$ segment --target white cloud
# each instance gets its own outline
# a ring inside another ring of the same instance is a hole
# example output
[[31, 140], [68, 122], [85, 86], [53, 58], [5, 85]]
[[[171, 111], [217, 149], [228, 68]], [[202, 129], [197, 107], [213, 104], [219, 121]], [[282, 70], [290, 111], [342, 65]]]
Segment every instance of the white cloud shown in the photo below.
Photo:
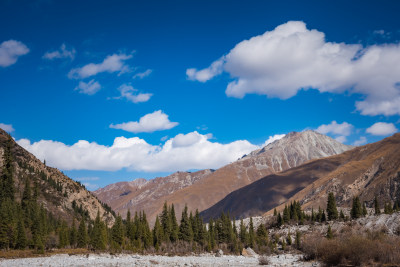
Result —
[[96, 81], [93, 79], [87, 83], [80, 81], [78, 86], [74, 89], [81, 93], [89, 95], [92, 95], [96, 93], [101, 89], [101, 85]]
[[234, 80], [227, 85], [226, 94], [232, 97], [242, 98], [247, 94], [258, 94], [285, 99], [295, 96], [299, 90], [314, 88], [321, 92], [342, 93], [346, 91], [363, 95], [363, 100], [356, 102], [356, 108], [364, 115], [376, 115], [380, 114], [389, 115], [400, 114], [400, 88], [399, 83], [400, 63], [400, 44], [383, 44], [364, 47], [358, 44], [352, 44], [329, 42], [325, 41], [325, 33], [307, 29], [305, 23], [300, 21], [290, 21], [277, 27], [273, 30], [239, 43], [225, 56], [215, 62], [208, 68], [198, 71], [194, 69], [187, 69], [187, 78], [204, 82], [219, 74], [224, 70], [229, 73]]
[[171, 122], [168, 117], [168, 115], [164, 113], [160, 110], [145, 115], [138, 120], [140, 121], [134, 121], [113, 125], [115, 124], [110, 124], [110, 128], [119, 129], [134, 133], [146, 132], [149, 133], [156, 131], [167, 130], [173, 128], [179, 124], [176, 122]]
[[71, 78], [85, 78], [96, 75], [99, 73], [106, 72], [112, 73], [117, 72], [121, 73], [128, 72], [130, 69], [129, 65], [125, 64], [125, 61], [132, 58], [132, 54], [114, 54], [108, 56], [104, 59], [102, 63], [90, 63], [80, 68], [76, 68], [71, 70], [68, 75]]
[[366, 132], [373, 135], [382, 136], [391, 135], [397, 132], [398, 130], [393, 123], [377, 122], [370, 127], [366, 129]]
[[15, 130], [11, 124], [8, 124], [0, 123], [0, 128], [9, 133], [13, 132]]
[[72, 61], [75, 57], [76, 51], [73, 47], [69, 50], [67, 49], [65, 44], [62, 44], [59, 50], [48, 52], [46, 52], [43, 56], [44, 59], [51, 60], [68, 58]]
[[334, 139], [337, 141], [341, 143], [343, 143], [347, 141], [347, 140], [346, 136], [338, 136]]
[[352, 144], [355, 146], [358, 146], [363, 145], [367, 143], [367, 138], [364, 136], [362, 136]]
[[7, 67], [16, 63], [19, 57], [26, 54], [30, 51], [28, 47], [26, 45], [19, 41], [13, 40], [7, 40], [9, 41], [5, 41], [0, 44], [0, 67]]
[[[337, 137], [342, 140], [346, 140], [342, 138], [350, 135], [354, 127], [354, 126], [346, 122], [339, 124], [335, 121], [333, 121], [329, 124], [324, 124], [320, 126], [316, 129], [316, 131], [322, 134], [328, 134], [341, 135], [341, 137]], [[336, 139], [340, 142], [342, 142], [338, 140], [338, 139]]]
[[254, 150], [260, 148], [244, 140], [240, 140], [225, 144], [209, 141], [209, 136], [200, 134], [196, 132], [185, 134], [181, 134], [169, 139], [163, 145], [153, 145], [149, 144], [144, 140], [137, 137], [130, 138], [120, 137], [115, 138], [114, 143], [110, 146], [101, 145], [94, 142], [89, 143], [88, 141], [81, 140], [72, 145], [68, 145], [55, 141], [43, 140], [33, 143], [26, 139], [16, 141], [22, 146], [39, 158], [46, 158], [47, 164], [64, 170], [99, 170], [114, 171], [126, 168], [129, 170], [149, 172], [162, 172], [182, 170], [213, 168], [218, 168]]
[[122, 84], [118, 89], [120, 92], [120, 96], [116, 97], [113, 98], [115, 99], [119, 99], [124, 98], [131, 102], [135, 103], [146, 102], [151, 98], [153, 94], [149, 93], [140, 93], [136, 94], [136, 93], [138, 90], [133, 88], [131, 85], [127, 84]]
[[149, 76], [152, 72], [152, 70], [151, 69], [147, 69], [146, 71], [140, 73], [136, 73], [133, 77], [133, 79], [139, 78], [142, 79], [145, 77]]
[[209, 67], [202, 70], [198, 70], [194, 68], [187, 69], [186, 74], [188, 79], [190, 80], [194, 80], [202, 82], [205, 82], [211, 79], [217, 75], [221, 74], [223, 70], [224, 58], [220, 58], [212, 63]]
[[264, 147], [271, 143], [272, 143], [277, 140], [279, 140], [285, 136], [285, 134], [275, 134], [277, 135], [269, 136], [269, 137], [262, 146]]

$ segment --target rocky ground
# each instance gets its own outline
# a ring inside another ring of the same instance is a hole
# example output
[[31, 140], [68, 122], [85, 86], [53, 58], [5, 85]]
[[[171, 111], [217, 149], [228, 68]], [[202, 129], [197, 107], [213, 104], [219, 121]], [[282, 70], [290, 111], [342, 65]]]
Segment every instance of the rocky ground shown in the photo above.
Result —
[[[218, 257], [209, 254], [205, 255], [180, 257], [176, 256], [172, 257], [152, 255], [120, 255], [100, 254], [78, 255], [58, 254], [50, 257], [28, 258], [0, 260], [0, 267], [17, 266], [23, 267], [42, 266], [80, 266], [85, 267], [90, 266], [103, 267], [119, 266], [117, 267], [132, 266], [217, 266], [259, 266], [259, 257], [249, 257], [225, 255]], [[271, 266], [305, 266], [309, 267], [316, 266], [320, 264], [313, 262], [305, 262], [301, 261], [301, 255], [287, 254], [268, 256], [264, 262]]]

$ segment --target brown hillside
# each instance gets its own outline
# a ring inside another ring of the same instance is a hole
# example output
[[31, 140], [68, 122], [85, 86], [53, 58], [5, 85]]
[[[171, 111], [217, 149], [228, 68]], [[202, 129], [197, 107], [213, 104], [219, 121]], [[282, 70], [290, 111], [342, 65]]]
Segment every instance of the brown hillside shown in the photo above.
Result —
[[3, 166], [3, 161], [4, 149], [8, 141], [11, 142], [11, 149], [13, 160], [13, 178], [16, 191], [15, 196], [17, 200], [21, 199], [24, 189], [25, 181], [28, 177], [32, 187], [36, 182], [39, 189], [39, 194], [38, 201], [50, 212], [56, 217], [62, 218], [71, 223], [72, 219], [75, 215], [72, 205], [73, 201], [77, 207], [82, 206], [82, 209], [87, 212], [90, 218], [94, 220], [98, 210], [108, 225], [112, 225], [114, 221], [114, 217], [99, 201], [99, 200], [88, 191], [80, 184], [74, 181], [55, 168], [48, 167], [30, 153], [20, 146], [4, 131], [0, 128], [0, 173]]

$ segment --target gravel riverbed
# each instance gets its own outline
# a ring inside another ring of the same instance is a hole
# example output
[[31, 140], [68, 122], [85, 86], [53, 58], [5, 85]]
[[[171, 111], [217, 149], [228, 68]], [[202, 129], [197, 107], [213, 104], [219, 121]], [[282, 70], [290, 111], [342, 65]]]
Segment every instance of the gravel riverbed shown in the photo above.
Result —
[[[225, 255], [221, 257], [216, 257], [212, 255], [187, 256], [181, 257], [176, 256], [172, 257], [167, 256], [147, 255], [133, 255], [123, 254], [119, 255], [101, 254], [77, 255], [60, 254], [47, 257], [12, 259], [0, 259], [0, 267], [12, 267], [17, 266], [22, 267], [45, 266], [79, 266], [86, 267], [90, 266], [97, 267], [106, 267], [145, 266], [259, 266], [259, 261], [258, 257], [249, 257]], [[316, 266], [320, 264], [309, 262], [301, 262], [301, 255], [287, 254], [277, 255], [268, 257], [269, 266], [305, 266], [309, 267]]]

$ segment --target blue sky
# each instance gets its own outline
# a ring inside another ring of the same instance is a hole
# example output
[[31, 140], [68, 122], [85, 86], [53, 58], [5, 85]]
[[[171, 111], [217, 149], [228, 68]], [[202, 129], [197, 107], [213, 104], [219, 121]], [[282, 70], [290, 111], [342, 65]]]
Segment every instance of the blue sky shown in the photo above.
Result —
[[307, 129], [316, 129], [347, 144], [363, 144], [379, 140], [396, 132], [400, 127], [400, 63], [400, 23], [398, 16], [400, 5], [399, 1], [274, 1], [86, 1], [0, 1], [0, 88], [1, 92], [0, 127], [9, 131], [18, 142], [48, 164], [59, 168], [72, 178], [86, 182], [90, 189], [118, 181], [163, 176], [175, 171], [219, 167], [285, 133]]

